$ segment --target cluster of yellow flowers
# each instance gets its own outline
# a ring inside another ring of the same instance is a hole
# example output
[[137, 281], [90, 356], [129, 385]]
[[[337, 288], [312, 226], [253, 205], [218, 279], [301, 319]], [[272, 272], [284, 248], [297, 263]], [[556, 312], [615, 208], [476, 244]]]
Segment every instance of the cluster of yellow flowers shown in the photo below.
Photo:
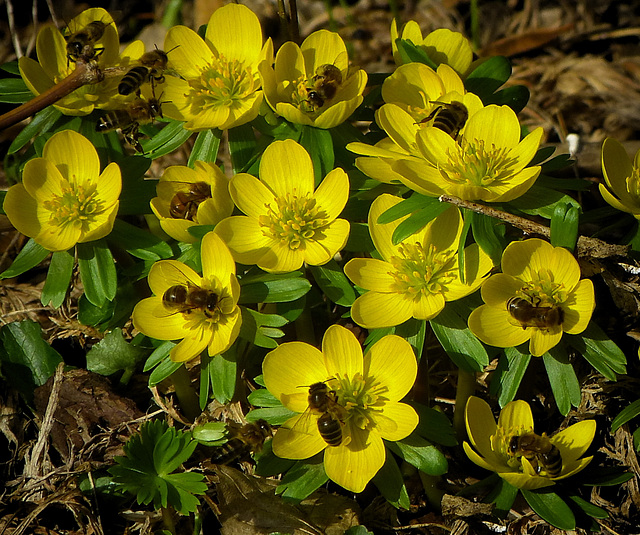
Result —
[[[193, 166], [171, 166], [163, 172], [150, 206], [164, 232], [179, 242], [198, 243], [192, 227], [211, 226], [200, 242], [202, 276], [180, 260], [160, 260], [151, 267], [147, 280], [154, 296], [141, 300], [133, 311], [133, 324], [141, 333], [158, 340], [180, 340], [170, 353], [176, 363], [195, 359], [206, 349], [211, 357], [222, 354], [236, 342], [242, 323], [240, 274], [249, 265], [271, 274], [286, 274], [307, 266], [323, 266], [343, 251], [353, 225], [341, 216], [350, 198], [349, 173], [337, 166], [318, 181], [311, 156], [295, 139], [275, 140], [262, 151], [257, 176], [241, 171], [230, 178], [214, 163], [196, 161]], [[484, 302], [468, 317], [468, 327], [479, 340], [496, 347], [515, 347], [528, 341], [530, 354], [540, 357], [559, 343], [564, 333], [575, 335], [586, 330], [595, 306], [593, 284], [581, 278], [578, 263], [569, 251], [536, 238], [513, 242], [504, 249], [499, 274], [489, 255], [477, 243], [466, 244], [465, 217], [459, 208], [450, 205], [418, 231], [399, 241], [393, 237], [409, 214], [381, 224], [382, 215], [400, 204], [403, 198], [386, 192], [375, 196], [368, 213], [368, 229], [375, 248], [374, 256], [350, 258], [343, 272], [361, 293], [351, 307], [351, 319], [365, 329], [393, 328], [411, 319], [434, 320], [447, 304], [480, 290]], [[485, 105], [479, 97], [465, 89], [464, 78], [472, 68], [472, 49], [462, 35], [442, 29], [424, 38], [414, 22], [399, 31], [393, 24], [394, 58], [401, 63], [394, 37], [400, 36], [427, 50], [437, 69], [418, 63], [401, 64], [382, 84], [383, 103], [374, 116], [385, 137], [374, 144], [349, 142], [357, 170], [387, 186], [386, 191], [415, 192], [432, 198], [445, 194], [464, 200], [507, 203], [527, 193], [541, 173], [540, 165], [530, 165], [544, 135], [540, 127], [523, 137], [515, 112], [507, 106]], [[165, 118], [183, 122], [187, 130], [230, 129], [263, 118], [329, 130], [345, 122], [362, 103], [368, 74], [349, 65], [346, 45], [337, 34], [320, 29], [299, 45], [287, 41], [275, 54], [270, 40], [264, 41], [257, 16], [243, 5], [229, 4], [213, 13], [203, 38], [181, 25], [170, 29], [164, 44], [173, 74], [158, 84]], [[416, 382], [417, 360], [410, 343], [396, 335], [381, 336], [365, 353], [353, 333], [335, 324], [325, 331], [321, 350], [301, 341], [285, 342], [266, 355], [263, 366], [265, 387], [295, 415], [276, 432], [273, 452], [288, 459], [306, 459], [323, 451], [326, 475], [345, 488], [360, 493], [386, 461], [385, 442], [406, 439], [418, 425], [418, 415], [410, 405], [401, 402]], [[54, 134], [46, 143], [41, 156], [26, 163], [22, 182], [9, 189], [3, 207], [15, 227], [49, 251], [67, 251], [79, 243], [100, 239], [111, 232], [118, 210], [122, 180], [119, 166], [112, 162], [102, 170], [96, 148], [80, 134], [68, 130]], [[534, 432], [531, 408], [519, 400], [505, 406], [496, 425], [489, 404], [472, 397], [465, 410], [470, 444], [463, 445], [472, 462], [496, 472], [515, 487], [531, 489], [547, 486], [584, 468], [592, 457], [581, 459], [596, 432], [593, 420], [576, 424], [549, 439], [563, 459], [560, 472], [538, 470], [527, 456], [512, 456], [510, 440]], [[633, 165], [618, 143], [607, 139], [602, 153], [606, 184], [600, 186], [603, 197], [614, 207], [640, 217], [637, 156]], [[38, 63], [25, 58], [19, 62], [23, 78], [34, 93], [41, 93], [71, 72], [64, 39], [59, 32], [45, 28], [37, 38]], [[95, 57], [102, 67], [132, 65], [145, 50], [137, 41], [118, 54], [118, 34], [107, 11], [91, 8], [69, 23], [71, 31], [97, 19], [108, 25], [96, 45], [105, 50]], [[116, 79], [78, 90], [55, 105], [66, 114], [85, 115], [98, 108], [116, 107]], [[325, 383], [342, 436], [331, 445], [319, 428], [324, 410], [312, 411], [309, 387]]]

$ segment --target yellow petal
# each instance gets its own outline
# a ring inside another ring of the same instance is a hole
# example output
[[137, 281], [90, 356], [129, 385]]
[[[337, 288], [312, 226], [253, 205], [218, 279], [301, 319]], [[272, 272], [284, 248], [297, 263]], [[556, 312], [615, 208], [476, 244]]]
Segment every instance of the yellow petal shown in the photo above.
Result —
[[538, 270], [542, 267], [546, 267], [540, 259], [546, 258], [549, 259], [553, 250], [553, 246], [543, 240], [536, 238], [532, 238], [519, 242], [511, 242], [505, 249], [502, 259], [502, 268], [503, 272], [517, 278], [525, 280], [531, 280], [531, 275], [532, 267], [530, 263], [534, 255], [539, 259], [535, 269]]
[[483, 305], [478, 308], [473, 310], [468, 320], [469, 327], [473, 334], [485, 343], [498, 347], [514, 347], [519, 345], [530, 339], [533, 329], [530, 328], [526, 329], [512, 324], [509, 314], [505, 308], [504, 310], [486, 305]]
[[221, 282], [228, 281], [230, 275], [235, 276], [236, 268], [233, 258], [227, 246], [220, 236], [213, 232], [209, 232], [203, 237], [201, 249], [203, 274], [203, 277], [217, 280]]
[[28, 193], [23, 184], [19, 183], [10, 187], [6, 194], [3, 205], [3, 208], [12, 225], [20, 232], [26, 236], [33, 237], [37, 236], [41, 230], [41, 226], [38, 220], [36, 212], [38, 207], [36, 200]]
[[441, 312], [445, 305], [445, 296], [441, 293], [436, 294], [421, 295], [419, 299], [413, 299], [413, 310], [412, 314], [414, 318], [425, 321], [433, 318]]
[[141, 300], [135, 307], [132, 316], [134, 327], [146, 335], [161, 340], [176, 340], [181, 339], [190, 334], [190, 330], [185, 327], [185, 321], [182, 314], [169, 314], [162, 318], [158, 317], [158, 311], [164, 309], [161, 299], [158, 296]]
[[392, 292], [395, 280], [391, 273], [394, 269], [390, 263], [381, 260], [369, 258], [354, 258], [348, 262], [344, 267], [344, 272], [353, 283], [362, 288], [382, 292]]
[[385, 260], [389, 261], [394, 256], [399, 256], [398, 246], [393, 244], [392, 239], [393, 233], [399, 224], [409, 216], [402, 217], [390, 223], [384, 224], [378, 223], [379, 217], [390, 208], [399, 203], [403, 199], [387, 194], [382, 194], [375, 199], [371, 206], [368, 217], [369, 230], [374, 244], [377, 250]]
[[429, 223], [422, 241], [427, 247], [432, 243], [437, 251], [442, 251], [451, 250], [456, 251], [464, 223], [459, 209], [455, 206], [451, 206]]
[[[633, 175], [633, 166], [632, 162], [623, 146], [619, 142], [613, 138], [608, 138], [603, 142], [602, 151], [602, 168], [604, 177], [608, 187], [615, 196], [614, 198], [608, 191], [605, 199], [615, 207], [617, 207], [610, 199], [619, 200], [621, 205], [625, 207], [625, 211], [636, 212], [640, 209], [640, 204], [637, 198], [630, 195], [627, 184], [627, 179]], [[600, 189], [603, 190], [602, 184]]]
[[241, 173], [234, 176], [231, 180], [229, 187], [230, 194], [236, 205], [247, 215], [251, 217], [257, 218], [267, 213], [267, 207], [276, 207], [275, 192], [263, 181], [261, 181], [251, 175], [245, 173]]
[[540, 476], [531, 476], [527, 474], [511, 472], [497, 474], [514, 487], [522, 489], [533, 490], [550, 486], [554, 486], [555, 482], [548, 478]]
[[333, 258], [336, 254], [342, 250], [346, 244], [349, 236], [350, 224], [346, 219], [336, 219], [329, 224], [321, 228], [316, 232], [316, 236], [320, 236], [318, 240], [309, 239], [304, 242], [304, 261], [310, 265], [323, 265]]
[[34, 158], [26, 163], [23, 174], [23, 185], [28, 194], [38, 202], [38, 206], [43, 208], [46, 202], [63, 195], [62, 184], [63, 177], [57, 167], [50, 161], [44, 158]]
[[519, 144], [521, 128], [515, 112], [507, 106], [502, 106], [490, 105], [480, 110], [469, 119], [465, 128], [464, 139], [475, 140], [473, 139], [484, 140], [485, 145], [489, 147], [493, 145], [497, 148], [514, 148]]
[[356, 299], [351, 310], [351, 316], [356, 323], [368, 329], [372, 329], [399, 325], [412, 317], [413, 307], [413, 302], [396, 293], [381, 293], [373, 291], [369, 291]]
[[580, 279], [580, 269], [577, 261], [569, 251], [561, 247], [545, 247], [537, 250], [532, 254], [529, 265], [533, 273], [545, 270], [550, 271], [553, 275], [555, 281], [562, 282], [567, 290], [570, 291], [577, 285]]
[[364, 358], [364, 369], [366, 378], [375, 377], [375, 382], [386, 390], [384, 397], [390, 401], [395, 402], [401, 400], [413, 386], [417, 373], [417, 361], [411, 345], [401, 337], [394, 335], [387, 335], [371, 346]]
[[342, 39], [337, 33], [326, 30], [319, 30], [309, 35], [303, 42], [300, 47], [304, 57], [307, 70], [307, 78], [313, 77], [317, 68], [323, 65], [330, 64], [334, 65], [342, 71], [348, 69], [348, 57], [346, 47]]
[[475, 396], [471, 396], [468, 400], [465, 409], [465, 415], [466, 427], [471, 443], [484, 458], [492, 454], [492, 451], [490, 438], [496, 431], [497, 426], [490, 407], [487, 402]]
[[309, 387], [314, 383], [326, 381], [330, 375], [327, 370], [324, 356], [319, 350], [308, 344], [301, 342], [286, 342], [267, 354], [263, 363], [263, 372], [265, 384], [268, 390], [288, 408], [296, 412], [303, 412], [308, 406], [307, 396]]
[[174, 260], [162, 260], [155, 263], [151, 268], [148, 278], [148, 282], [151, 289], [154, 294], [161, 297], [167, 289], [174, 285], [195, 286], [201, 286], [202, 282], [202, 278], [191, 268], [181, 262]]
[[349, 180], [347, 174], [340, 168], [336, 168], [327, 174], [313, 195], [317, 202], [319, 209], [326, 213], [326, 218], [331, 221], [339, 216], [345, 206], [349, 196]]
[[314, 182], [313, 164], [309, 155], [303, 147], [291, 139], [272, 142], [264, 152], [260, 165], [260, 178], [274, 193], [276, 197], [285, 198], [288, 194], [300, 197], [313, 194]]
[[50, 251], [66, 251], [78, 243], [82, 236], [81, 229], [74, 225], [52, 226], [43, 226], [39, 234], [34, 236], [34, 240], [43, 247]]
[[262, 30], [257, 16], [247, 7], [241, 4], [227, 4], [217, 9], [212, 15], [208, 23], [205, 39], [210, 44], [223, 56], [228, 60], [236, 60], [248, 66], [257, 66], [262, 46]]
[[188, 335], [171, 350], [170, 357], [174, 362], [185, 362], [199, 356], [209, 343], [213, 334], [211, 330], [205, 327], [198, 329], [192, 329]]
[[187, 80], [199, 78], [203, 69], [210, 65], [213, 61], [213, 54], [211, 50], [197, 33], [185, 26], [174, 26], [169, 30], [165, 39], [165, 50], [172, 50], [169, 65]]
[[576, 287], [567, 300], [563, 303], [564, 319], [562, 326], [563, 330], [570, 334], [580, 334], [588, 325], [595, 307], [595, 303], [593, 283], [587, 279], [583, 279]]
[[563, 465], [570, 463], [579, 458], [587, 451], [593, 440], [597, 426], [595, 420], [584, 420], [574, 424], [558, 433], [551, 438], [551, 442], [559, 449], [562, 455]]
[[559, 343], [563, 333], [562, 326], [556, 326], [549, 330], [539, 329], [534, 327], [528, 330], [532, 330], [529, 347], [530, 353], [534, 356], [541, 356]]
[[97, 191], [99, 198], [104, 204], [104, 209], [112, 206], [118, 199], [120, 195], [122, 187], [121, 172], [120, 168], [116, 162], [111, 162], [99, 176], [97, 180]]
[[527, 402], [520, 400], [516, 400], [508, 403], [501, 411], [497, 425], [505, 430], [505, 434], [511, 429], [517, 430], [518, 429], [533, 430], [534, 422], [530, 406]]
[[242, 318], [240, 308], [236, 306], [234, 310], [230, 313], [225, 314], [218, 323], [210, 325], [213, 333], [208, 345], [208, 352], [210, 356], [218, 355], [223, 353], [231, 347], [237, 338], [242, 324]]
[[225, 242], [231, 251], [235, 260], [240, 263], [248, 265], [255, 264], [268, 252], [269, 248], [273, 246], [274, 240], [265, 236], [257, 219], [243, 216], [233, 216], [223, 220], [216, 226], [215, 231]]
[[336, 447], [326, 448], [324, 460], [325, 470], [329, 478], [342, 487], [352, 492], [362, 492], [367, 484], [371, 480], [384, 464], [386, 452], [383, 442], [377, 433], [367, 433], [358, 429], [353, 433], [349, 444]]
[[305, 459], [314, 456], [328, 446], [319, 434], [317, 426], [317, 418], [308, 416], [312, 413], [306, 413], [301, 415], [293, 417], [277, 430], [272, 443], [273, 451], [278, 457], [289, 459]]
[[95, 183], [98, 179], [100, 172], [100, 162], [96, 151], [92, 143], [85, 137], [71, 130], [65, 130], [52, 136], [45, 145], [43, 152], [43, 157], [53, 163], [59, 170], [63, 177], [73, 184]]
[[352, 332], [341, 326], [337, 325], [332, 325], [327, 330], [324, 335], [322, 342], [322, 351], [325, 357], [326, 369], [330, 376], [346, 376], [351, 378], [357, 373], [363, 374], [363, 360], [362, 347]]
[[257, 263], [260, 268], [268, 272], [275, 273], [286, 273], [297, 270], [302, 267], [304, 260], [304, 252], [303, 248], [293, 249], [289, 247], [288, 243], [276, 242], [261, 256]]
[[375, 114], [376, 122], [399, 147], [409, 153], [415, 152], [416, 136], [420, 129], [415, 120], [410, 114], [395, 104], [384, 104]]
[[501, 308], [506, 308], [507, 301], [516, 295], [516, 293], [522, 289], [523, 283], [510, 275], [502, 273], [497, 273], [486, 280], [482, 286], [481, 293], [484, 302], [488, 305]]
[[374, 414], [374, 418], [376, 425], [376, 430], [381, 436], [384, 439], [392, 441], [398, 441], [410, 435], [417, 426], [419, 422], [419, 418], [415, 410], [409, 405], [402, 403], [385, 403], [381, 411]]
[[465, 440], [463, 443], [463, 449], [468, 458], [474, 463], [479, 466], [485, 469], [490, 471], [494, 471], [495, 469], [494, 465], [489, 463], [475, 451], [472, 448]]

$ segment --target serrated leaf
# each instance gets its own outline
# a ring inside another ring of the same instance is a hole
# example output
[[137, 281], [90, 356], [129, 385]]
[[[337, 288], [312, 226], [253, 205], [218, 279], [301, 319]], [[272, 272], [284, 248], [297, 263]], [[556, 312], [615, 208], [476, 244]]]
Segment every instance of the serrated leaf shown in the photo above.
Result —
[[438, 476], [445, 474], [448, 470], [448, 463], [444, 455], [431, 443], [415, 433], [413, 433], [404, 439], [396, 442], [388, 442], [387, 447], [406, 461], [428, 475]]
[[324, 469], [323, 457], [319, 455], [319, 459], [314, 462], [304, 461], [306, 462], [297, 461], [293, 467], [289, 469], [282, 479], [280, 483], [276, 488], [276, 494], [281, 494], [283, 498], [293, 501], [297, 503], [306, 498], [327, 482], [329, 479]]
[[46, 280], [41, 295], [41, 303], [46, 307], [50, 302], [52, 307], [59, 308], [63, 303], [67, 293], [71, 279], [75, 262], [73, 250], [68, 251], [54, 252], [52, 255]]
[[50, 252], [37, 243], [31, 237], [15, 259], [10, 267], [0, 274], [0, 279], [13, 278], [31, 269], [41, 263], [50, 253]]
[[109, 376], [122, 370], [124, 372], [120, 383], [126, 384], [135, 371], [137, 365], [145, 359], [149, 351], [143, 348], [133, 346], [124, 339], [121, 329], [115, 329], [107, 334], [104, 339], [99, 342], [92, 347], [87, 354], [87, 370], [106, 376]]
[[565, 349], [563, 345], [557, 345], [543, 355], [543, 360], [553, 394], [559, 411], [566, 417], [572, 405], [576, 407], [580, 405], [581, 393], [580, 385]]
[[115, 297], [117, 289], [117, 277], [114, 259], [108, 247], [103, 239], [91, 242], [77, 244], [78, 262], [80, 277], [83, 284], [86, 297], [91, 303], [97, 306], [102, 306], [107, 300], [110, 301]]
[[521, 492], [527, 502], [538, 515], [550, 524], [559, 529], [568, 530], [574, 530], [576, 525], [575, 517], [570, 507], [554, 492], [542, 490], [532, 491], [521, 488]]
[[334, 303], [343, 306], [350, 307], [356, 299], [356, 294], [354, 289], [342, 270], [334, 260], [330, 260], [327, 264], [320, 266], [310, 266], [309, 270], [312, 274], [316, 282], [325, 295]]
[[226, 442], [226, 438], [228, 433], [227, 426], [224, 422], [207, 422], [200, 425], [196, 425], [192, 427], [191, 432], [194, 439], [203, 444], [209, 446], [214, 446], [220, 443]]

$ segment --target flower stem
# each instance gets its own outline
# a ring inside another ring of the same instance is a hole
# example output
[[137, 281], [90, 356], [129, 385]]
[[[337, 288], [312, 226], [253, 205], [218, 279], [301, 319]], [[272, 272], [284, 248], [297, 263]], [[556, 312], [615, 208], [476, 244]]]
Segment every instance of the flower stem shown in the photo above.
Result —
[[439, 476], [431, 476], [419, 470], [419, 476], [424, 488], [425, 494], [430, 505], [433, 508], [437, 511], [441, 511], [441, 505], [442, 499], [445, 493], [438, 485], [443, 479]]
[[312, 345], [316, 343], [313, 323], [310, 309], [306, 307], [295, 321], [295, 325], [297, 340], [308, 343]]
[[465, 416], [465, 409], [468, 399], [474, 393], [476, 385], [476, 379], [475, 374], [459, 369], [458, 376], [455, 405], [453, 420], [453, 425], [459, 445], [466, 439]]
[[171, 376], [179, 402], [185, 417], [191, 421], [194, 421], [201, 412], [199, 408], [199, 402], [196, 393], [191, 386], [190, 378], [185, 366], [181, 365]]

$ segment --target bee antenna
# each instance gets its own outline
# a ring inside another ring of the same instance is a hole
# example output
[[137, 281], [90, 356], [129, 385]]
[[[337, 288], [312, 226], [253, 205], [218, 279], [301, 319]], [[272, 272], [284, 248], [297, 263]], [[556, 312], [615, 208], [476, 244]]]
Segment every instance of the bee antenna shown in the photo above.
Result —
[[167, 53], [165, 54], [167, 54], [179, 47], [181, 46], [179, 45], [177, 45], [175, 46], [169, 50], [165, 52]]

